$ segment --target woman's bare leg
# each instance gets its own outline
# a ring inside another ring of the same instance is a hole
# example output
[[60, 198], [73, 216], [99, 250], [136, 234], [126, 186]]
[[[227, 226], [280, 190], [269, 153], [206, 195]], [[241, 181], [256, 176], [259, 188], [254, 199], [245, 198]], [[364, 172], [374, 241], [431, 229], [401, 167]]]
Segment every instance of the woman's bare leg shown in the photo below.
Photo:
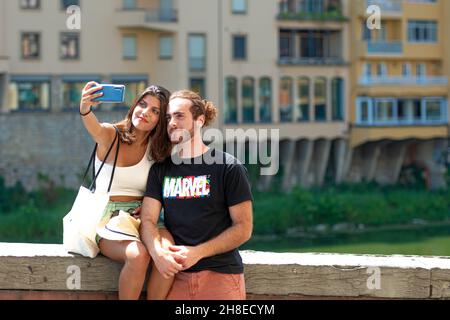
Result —
[[[165, 300], [172, 286], [174, 280], [174, 276], [168, 279], [164, 278], [152, 262], [152, 268], [150, 276], [147, 287], [147, 300]], [[159, 229], [160, 234], [163, 248], [169, 249], [167, 248], [175, 243], [173, 238], [169, 232], [165, 229]]]
[[124, 265], [121, 271], [119, 281], [119, 300], [138, 300], [140, 297], [142, 289], [144, 284], [147, 271], [150, 261], [150, 257], [146, 248], [141, 242], [133, 241], [113, 241], [102, 239], [99, 246], [102, 254], [112, 260], [124, 263]]

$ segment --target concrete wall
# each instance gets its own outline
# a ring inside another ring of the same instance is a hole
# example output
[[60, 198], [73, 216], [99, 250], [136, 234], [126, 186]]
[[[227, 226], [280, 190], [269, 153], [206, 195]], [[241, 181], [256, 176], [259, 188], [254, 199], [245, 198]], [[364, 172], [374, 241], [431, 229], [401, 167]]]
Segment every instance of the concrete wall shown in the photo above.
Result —
[[[49, 113], [44, 112], [40, 113], [31, 113], [26, 116], [19, 114], [0, 115], [0, 175], [6, 179], [7, 184], [13, 184], [19, 180], [28, 189], [38, 188], [38, 173], [45, 174], [58, 185], [74, 188], [78, 188], [81, 183], [81, 176], [87, 165], [91, 153], [94, 147], [94, 143], [85, 129], [78, 114], [74, 112]], [[112, 111], [110, 112], [95, 112], [100, 121], [114, 121], [121, 120], [124, 116], [124, 112]]]
[[[341, 299], [450, 299], [450, 266], [448, 257], [392, 256], [382, 256], [335, 254], [248, 252], [241, 252], [245, 268], [246, 288], [249, 299], [322, 299], [326, 298]], [[119, 273], [122, 266], [102, 256], [92, 259], [69, 254], [59, 245], [0, 244], [0, 299], [111, 299], [116, 299]], [[70, 280], [79, 275], [79, 287], [73, 286], [78, 282]]]

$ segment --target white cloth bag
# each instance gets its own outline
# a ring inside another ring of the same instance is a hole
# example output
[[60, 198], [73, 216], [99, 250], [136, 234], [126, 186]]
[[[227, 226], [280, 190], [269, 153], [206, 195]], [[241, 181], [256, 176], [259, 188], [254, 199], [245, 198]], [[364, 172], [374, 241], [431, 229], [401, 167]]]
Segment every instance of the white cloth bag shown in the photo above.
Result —
[[118, 156], [120, 141], [118, 143], [112, 172], [109, 187], [107, 192], [101, 191], [96, 191], [96, 187], [95, 183], [111, 151], [119, 137], [118, 129], [116, 127], [116, 137], [111, 145], [105, 158], [96, 175], [95, 172], [95, 158], [98, 145], [96, 145], [93, 152], [87, 169], [83, 179], [83, 184], [92, 163], [93, 167], [93, 180], [89, 188], [81, 186], [71, 210], [63, 219], [63, 245], [66, 251], [73, 253], [79, 254], [86, 257], [95, 258], [100, 251], [96, 242], [96, 229], [103, 215], [105, 209], [109, 201], [109, 193], [111, 189], [113, 178]]

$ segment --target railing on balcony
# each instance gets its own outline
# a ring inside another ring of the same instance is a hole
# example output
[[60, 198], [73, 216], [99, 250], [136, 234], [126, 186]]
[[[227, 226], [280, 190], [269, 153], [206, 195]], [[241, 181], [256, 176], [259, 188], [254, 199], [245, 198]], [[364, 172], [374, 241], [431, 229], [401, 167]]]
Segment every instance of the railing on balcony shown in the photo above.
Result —
[[403, 45], [401, 41], [367, 41], [367, 53], [372, 54], [399, 54], [403, 53]]
[[279, 60], [279, 65], [344, 65], [345, 63], [344, 59], [339, 57], [280, 57]]
[[160, 10], [156, 9], [158, 10], [146, 10], [146, 16], [145, 18], [146, 22], [177, 22], [178, 20], [178, 11], [174, 9], [168, 10]]
[[358, 84], [365, 86], [378, 85], [429, 85], [448, 85], [448, 77], [440, 76], [361, 76]]
[[366, 0], [366, 6], [368, 7], [374, 5], [378, 6], [383, 14], [383, 12], [400, 13], [402, 12], [402, 4], [401, 0]]
[[342, 6], [340, 1], [320, 0], [303, 0], [302, 2], [298, 3], [292, 0], [283, 0], [279, 2], [279, 9], [278, 20], [315, 20], [322, 21], [326, 20], [337, 21], [347, 21], [347, 19], [342, 12]]

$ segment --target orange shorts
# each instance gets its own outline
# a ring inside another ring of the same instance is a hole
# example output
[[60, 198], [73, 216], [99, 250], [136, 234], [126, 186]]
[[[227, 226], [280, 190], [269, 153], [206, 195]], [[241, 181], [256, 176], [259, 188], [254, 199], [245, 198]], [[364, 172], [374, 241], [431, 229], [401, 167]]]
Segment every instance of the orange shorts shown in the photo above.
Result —
[[172, 288], [166, 300], [246, 300], [246, 294], [244, 274], [225, 274], [209, 271], [201, 271], [192, 273], [182, 272], [176, 275]]

